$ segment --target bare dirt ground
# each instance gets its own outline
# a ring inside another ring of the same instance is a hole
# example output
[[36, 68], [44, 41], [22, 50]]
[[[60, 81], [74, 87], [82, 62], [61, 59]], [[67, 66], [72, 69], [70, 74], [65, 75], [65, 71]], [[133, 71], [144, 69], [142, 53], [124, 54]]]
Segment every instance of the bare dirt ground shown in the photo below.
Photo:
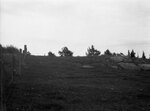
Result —
[[[22, 73], [21, 77], [17, 77], [13, 87], [12, 88], [12, 92], [8, 102], [7, 103], [7, 110], [10, 111], [150, 111], [150, 71], [131, 71], [120, 69], [113, 69], [112, 66], [117, 64], [107, 58], [103, 57], [90, 58], [84, 57], [79, 57], [57, 58], [30, 56], [26, 58], [25, 64], [22, 69]], [[91, 65], [91, 68], [83, 68], [82, 65]]]

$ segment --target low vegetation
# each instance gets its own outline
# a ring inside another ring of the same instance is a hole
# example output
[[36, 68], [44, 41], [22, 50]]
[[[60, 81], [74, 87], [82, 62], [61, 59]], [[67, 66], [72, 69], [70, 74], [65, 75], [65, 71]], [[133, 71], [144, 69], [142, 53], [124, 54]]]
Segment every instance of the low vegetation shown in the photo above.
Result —
[[[52, 58], [54, 57], [40, 56], [30, 56], [26, 59], [25, 64], [22, 69], [22, 74], [21, 79], [17, 79], [15, 83], [15, 87], [13, 88], [13, 92], [7, 104], [8, 111], [44, 111], [52, 110], [55, 111], [72, 111], [70, 110], [79, 111], [122, 111], [120, 110], [129, 111], [150, 111], [150, 88], [149, 90], [150, 82], [149, 84], [150, 78], [149, 71], [125, 70], [118, 67], [117, 69], [113, 66], [118, 66], [118, 63], [111, 59], [110, 56], [102, 55], [103, 56], [87, 57], [63, 57], [65, 58], [58, 57]], [[84, 66], [93, 66], [91, 67], [82, 67]]]
[[[49, 52], [49, 56], [26, 56], [23, 64], [21, 64], [22, 69], [21, 71], [21, 75], [14, 78], [14, 82], [12, 87], [10, 87], [9, 97], [7, 101], [7, 111], [149, 111], [150, 109], [150, 72], [149, 68], [150, 60], [148, 59], [138, 58], [129, 56], [125, 56], [122, 54], [113, 54], [108, 50], [106, 50], [104, 55], [98, 56], [97, 55], [81, 57], [69, 57], [74, 55], [66, 46], [60, 52], [60, 56], [64, 57], [52, 57], [54, 56], [52, 52]], [[93, 53], [91, 49], [97, 50], [93, 47], [89, 48], [89, 53]]]

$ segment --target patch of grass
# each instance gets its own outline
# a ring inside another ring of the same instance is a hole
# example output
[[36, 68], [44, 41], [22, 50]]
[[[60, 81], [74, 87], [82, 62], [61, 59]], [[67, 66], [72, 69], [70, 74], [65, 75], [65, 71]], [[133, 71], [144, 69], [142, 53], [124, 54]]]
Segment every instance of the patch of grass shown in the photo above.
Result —
[[[23, 68], [22, 72], [22, 78], [17, 80], [12, 96], [7, 104], [9, 111], [17, 110], [16, 109], [20, 110], [33, 111], [46, 111], [50, 110], [55, 111], [146, 111], [150, 110], [150, 101], [149, 97], [150, 89], [149, 91], [150, 84], [148, 81], [150, 80], [150, 76], [148, 76], [149, 72], [121, 70], [115, 70], [110, 67], [117, 64], [109, 59], [109, 57], [102, 56], [98, 57], [54, 57], [56, 58], [37, 56], [28, 56], [25, 62], [27, 67]], [[86, 69], [82, 68], [81, 65], [90, 65], [94, 68]]]

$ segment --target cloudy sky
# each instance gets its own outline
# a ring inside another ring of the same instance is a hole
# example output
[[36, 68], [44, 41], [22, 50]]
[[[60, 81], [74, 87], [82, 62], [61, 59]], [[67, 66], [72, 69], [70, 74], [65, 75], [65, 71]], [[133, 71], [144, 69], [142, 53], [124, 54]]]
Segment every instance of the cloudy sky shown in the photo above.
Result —
[[88, 47], [93, 44], [95, 48], [99, 50], [103, 53], [107, 49], [113, 52], [122, 52], [126, 54], [128, 49], [130, 50], [133, 49], [141, 55], [143, 50], [146, 52], [147, 58], [150, 53], [150, 0], [0, 0], [0, 20], [1, 24], [0, 29], [0, 40], [3, 45], [7, 45], [11, 44], [20, 48], [23, 48], [23, 44], [27, 44], [29, 50], [32, 54], [41, 55], [47, 54], [48, 51], [51, 51], [58, 55], [58, 51], [63, 47], [66, 46], [75, 53], [73, 55], [84, 55]]

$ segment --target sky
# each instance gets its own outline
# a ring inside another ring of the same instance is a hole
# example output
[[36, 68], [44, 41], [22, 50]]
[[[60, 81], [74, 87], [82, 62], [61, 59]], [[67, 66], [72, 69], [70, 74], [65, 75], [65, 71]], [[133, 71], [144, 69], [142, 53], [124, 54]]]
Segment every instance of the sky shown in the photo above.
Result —
[[71, 51], [73, 51], [75, 56], [84, 56], [86, 51], [89, 46], [94, 45], [96, 49], [101, 51], [102, 54], [107, 48], [112, 52], [114, 52], [127, 54], [128, 50], [134, 49], [137, 54], [137, 51], [140, 56], [144, 50], [147, 57], [149, 57], [150, 51], [150, 0], [0, 0], [0, 41], [2, 45], [9, 45], [11, 44], [19, 48], [23, 48], [26, 43], [28, 49], [32, 54], [37, 55], [47, 55], [48, 52], [51, 51], [57, 55], [59, 50], [66, 45]]

